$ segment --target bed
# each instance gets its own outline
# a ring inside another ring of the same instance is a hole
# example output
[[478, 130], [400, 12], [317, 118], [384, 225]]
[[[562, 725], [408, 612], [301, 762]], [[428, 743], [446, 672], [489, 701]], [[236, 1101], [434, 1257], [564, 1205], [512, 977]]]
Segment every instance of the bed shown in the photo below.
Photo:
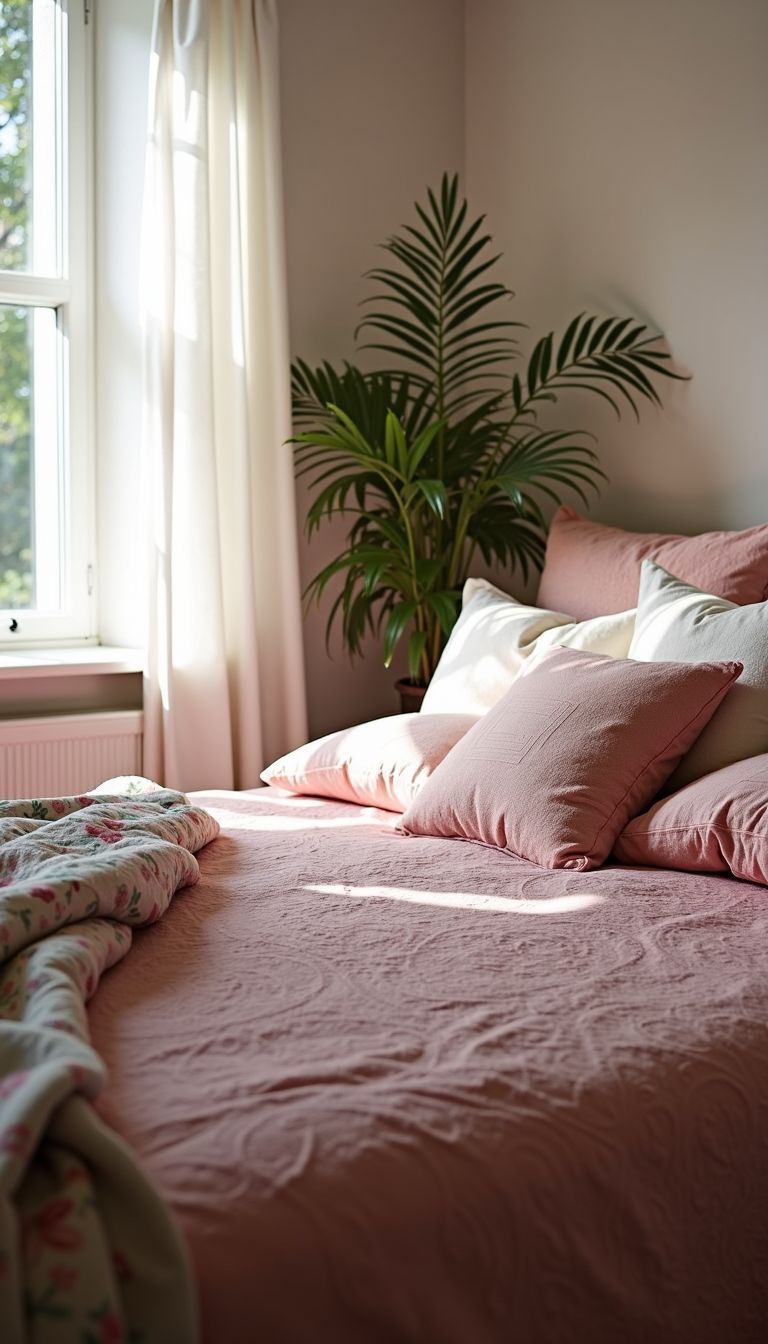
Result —
[[552, 871], [478, 845], [398, 834], [396, 814], [358, 805], [286, 795], [273, 789], [192, 796], [221, 823], [221, 835], [199, 854], [201, 881], [178, 895], [160, 923], [136, 932], [132, 954], [106, 975], [88, 1008], [92, 1041], [107, 1064], [109, 1083], [96, 1103], [101, 1115], [129, 1144], [177, 1218], [196, 1270], [205, 1344], [496, 1344], [615, 1343], [716, 1344], [765, 1340], [768, 1310], [768, 892], [735, 878], [609, 865], [595, 872]]
[[572, 1344], [750, 1344], [768, 1338], [768, 525], [688, 539], [630, 534], [566, 514], [553, 520], [543, 578], [553, 608], [528, 607], [484, 580], [471, 580], [419, 713], [383, 717], [296, 747], [264, 769], [265, 790], [184, 795], [146, 780], [110, 780], [83, 796], [0, 802], [0, 1317], [3, 1343], [198, 1344], [198, 1314], [205, 1344]]

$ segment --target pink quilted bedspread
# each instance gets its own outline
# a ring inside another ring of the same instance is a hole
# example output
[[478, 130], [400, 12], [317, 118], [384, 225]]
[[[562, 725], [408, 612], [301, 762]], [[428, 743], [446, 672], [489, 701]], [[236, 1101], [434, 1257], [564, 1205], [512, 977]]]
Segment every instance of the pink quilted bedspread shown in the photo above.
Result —
[[399, 837], [385, 812], [262, 791], [195, 795], [220, 821], [223, 834], [200, 855], [201, 882], [177, 899], [162, 922], [136, 934], [132, 956], [109, 972], [91, 1005], [92, 1036], [112, 1075], [100, 1111], [135, 1148], [180, 1221], [197, 1264], [206, 1344], [711, 1344], [763, 1342], [768, 1330], [768, 890], [730, 879], [615, 867], [587, 874], [548, 871], [464, 842]]

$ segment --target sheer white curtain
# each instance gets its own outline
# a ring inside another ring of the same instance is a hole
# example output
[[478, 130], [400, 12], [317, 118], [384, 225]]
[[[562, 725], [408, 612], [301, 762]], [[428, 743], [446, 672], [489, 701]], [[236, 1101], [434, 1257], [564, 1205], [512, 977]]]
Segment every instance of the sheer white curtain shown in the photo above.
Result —
[[273, 0], [156, 0], [150, 85], [149, 132], [143, 244], [145, 351], [144, 467], [147, 509], [151, 519], [148, 666], [145, 682], [145, 773], [172, 787], [254, 787], [263, 764], [304, 739], [306, 733], [298, 570], [291, 451], [283, 444], [290, 431], [289, 368], [285, 295], [275, 7]]

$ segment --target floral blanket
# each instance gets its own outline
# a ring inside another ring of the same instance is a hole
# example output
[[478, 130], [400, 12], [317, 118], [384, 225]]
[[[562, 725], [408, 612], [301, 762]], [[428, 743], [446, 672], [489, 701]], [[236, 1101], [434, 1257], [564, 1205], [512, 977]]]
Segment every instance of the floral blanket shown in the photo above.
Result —
[[176, 890], [196, 882], [200, 873], [193, 854], [218, 834], [217, 822], [178, 793], [162, 790], [138, 798], [103, 795], [0, 803], [0, 1337], [4, 1344], [181, 1344], [198, 1339], [195, 1297], [184, 1248], [165, 1207], [119, 1138], [103, 1125], [90, 1103], [104, 1084], [104, 1067], [89, 1043], [85, 1003], [97, 987], [101, 974], [129, 952], [133, 928], [151, 924], [164, 914]]

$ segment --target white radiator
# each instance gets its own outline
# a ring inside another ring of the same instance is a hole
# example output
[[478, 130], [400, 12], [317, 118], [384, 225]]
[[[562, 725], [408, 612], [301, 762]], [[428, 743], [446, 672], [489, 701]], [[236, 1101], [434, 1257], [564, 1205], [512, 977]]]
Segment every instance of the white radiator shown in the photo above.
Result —
[[46, 797], [82, 793], [111, 777], [126, 774], [141, 774], [143, 717], [141, 711], [131, 710], [0, 720], [0, 799]]

